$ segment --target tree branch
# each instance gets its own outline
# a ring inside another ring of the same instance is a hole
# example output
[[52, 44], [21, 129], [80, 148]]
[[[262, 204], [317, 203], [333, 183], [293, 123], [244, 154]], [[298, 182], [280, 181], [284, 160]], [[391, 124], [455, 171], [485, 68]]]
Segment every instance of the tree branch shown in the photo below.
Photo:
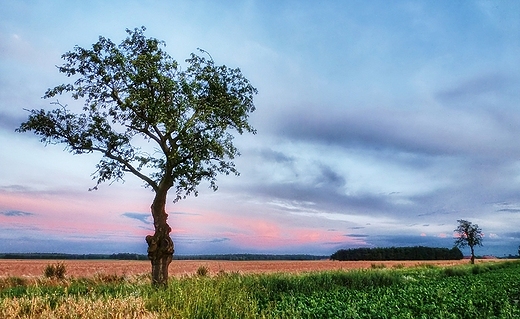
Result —
[[[129, 125], [125, 125], [126, 127], [137, 131], [142, 133], [147, 136], [151, 139], [155, 141], [161, 148], [164, 154], [167, 156], [169, 152], [168, 148], [165, 142], [165, 135], [163, 135], [157, 125], [151, 124], [150, 123], [149, 119], [143, 116], [132, 107], [128, 106], [131, 111], [145, 123], [147, 123], [147, 125], [152, 127], [156, 135], [153, 134], [150, 130], [146, 129], [139, 128], [135, 126]], [[115, 102], [121, 107], [125, 104], [119, 97], [117, 90], [111, 88], [111, 95]]]
[[108, 150], [103, 149], [94, 147], [92, 147], [91, 150], [96, 151], [98, 151], [102, 153], [107, 157], [120, 163], [124, 165], [128, 170], [130, 172], [147, 183], [156, 191], [158, 190], [158, 186], [155, 181], [152, 180], [152, 179], [145, 175], [139, 172], [130, 162], [119, 156], [113, 154]]

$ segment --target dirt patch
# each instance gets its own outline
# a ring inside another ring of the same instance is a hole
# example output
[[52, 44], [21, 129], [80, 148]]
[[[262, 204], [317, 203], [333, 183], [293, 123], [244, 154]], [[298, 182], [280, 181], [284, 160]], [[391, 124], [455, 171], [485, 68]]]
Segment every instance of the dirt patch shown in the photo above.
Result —
[[[329, 270], [367, 269], [374, 266], [390, 268], [399, 266], [411, 267], [423, 264], [430, 264], [442, 266], [448, 266], [468, 263], [468, 260], [448, 261], [332, 261], [328, 260], [312, 261], [216, 261], [194, 260], [174, 260], [170, 266], [169, 271], [170, 276], [193, 275], [201, 265], [207, 267], [212, 276], [221, 271], [228, 272], [251, 273], [272, 273], [277, 272], [296, 273]], [[27, 276], [31, 277], [43, 275], [45, 267], [50, 264], [64, 263], [66, 267], [66, 275], [76, 277], [89, 277], [98, 274], [134, 275], [146, 274], [151, 271], [150, 261], [126, 261], [104, 260], [18, 260], [0, 259], [0, 276], [4, 277], [13, 276]], [[476, 262], [494, 262], [491, 260], [479, 260]]]

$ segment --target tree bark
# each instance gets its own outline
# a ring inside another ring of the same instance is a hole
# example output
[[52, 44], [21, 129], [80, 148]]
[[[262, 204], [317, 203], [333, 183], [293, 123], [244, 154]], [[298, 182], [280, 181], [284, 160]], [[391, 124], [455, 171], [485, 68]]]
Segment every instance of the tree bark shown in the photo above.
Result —
[[474, 250], [473, 246], [470, 246], [471, 252], [471, 264], [474, 264], [475, 259]]
[[152, 267], [152, 286], [166, 286], [168, 282], [168, 267], [172, 260], [174, 251], [174, 245], [170, 235], [171, 229], [167, 222], [166, 201], [167, 190], [165, 191], [157, 191], [151, 207], [152, 216], [153, 216], [155, 232], [153, 236], [149, 235], [145, 237], [148, 244], [148, 258], [150, 259]]

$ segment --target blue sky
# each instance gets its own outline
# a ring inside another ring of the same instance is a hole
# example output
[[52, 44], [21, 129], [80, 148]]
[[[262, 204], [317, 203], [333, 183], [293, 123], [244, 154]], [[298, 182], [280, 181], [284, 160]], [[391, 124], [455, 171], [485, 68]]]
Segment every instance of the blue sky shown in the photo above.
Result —
[[[56, 70], [61, 55], [76, 46], [89, 47], [101, 34], [117, 43], [126, 36], [124, 29], [147, 26], [146, 35], [166, 41], [167, 52], [180, 63], [199, 47], [211, 53], [216, 63], [239, 68], [259, 91], [251, 121], [259, 133], [234, 139], [242, 154], [235, 162], [241, 176], [222, 176], [214, 193], [201, 184], [199, 196], [167, 205], [178, 254], [219, 253], [291, 253], [330, 254], [340, 248], [415, 245], [451, 247], [458, 218], [478, 223], [485, 233], [484, 245], [476, 254], [515, 255], [520, 241], [520, 90], [520, 4], [515, 1], [94, 1], [4, 1], [0, 12], [0, 240], [0, 252], [32, 251], [82, 253], [146, 252], [144, 236], [153, 232], [148, 210], [154, 195], [135, 178], [127, 176], [125, 183], [103, 184], [97, 192], [87, 192], [99, 155], [72, 156], [59, 145], [43, 146], [34, 135], [13, 132], [27, 116], [25, 109], [53, 107], [41, 98], [46, 89], [68, 81]], [[79, 103], [63, 95], [59, 100], [72, 105]]]

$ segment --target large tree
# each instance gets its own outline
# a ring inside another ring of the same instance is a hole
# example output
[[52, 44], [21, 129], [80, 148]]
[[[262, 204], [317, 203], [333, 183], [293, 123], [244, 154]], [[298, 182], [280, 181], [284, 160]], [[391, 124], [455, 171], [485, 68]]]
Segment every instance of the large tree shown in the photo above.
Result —
[[477, 224], [473, 224], [473, 223], [466, 220], [460, 220], [456, 220], [459, 224], [457, 228], [453, 231], [457, 234], [456, 235], [455, 245], [462, 248], [468, 246], [470, 247], [471, 253], [471, 264], [474, 264], [475, 257], [474, 250], [474, 246], [482, 246], [483, 235], [482, 231]]
[[[43, 98], [54, 98], [62, 94], [68, 94], [83, 104], [82, 110], [74, 113], [69, 106], [54, 102], [57, 107], [51, 110], [31, 110], [27, 121], [21, 124], [17, 131], [33, 131], [46, 144], [65, 144], [71, 153], [78, 154], [97, 152], [103, 154], [93, 175], [97, 182], [95, 189], [102, 182], [123, 179], [125, 173], [131, 173], [144, 181], [145, 186], [151, 187], [155, 194], [151, 207], [155, 234], [146, 236], [148, 255], [152, 265], [152, 284], [165, 285], [168, 279], [168, 267], [171, 262], [174, 250], [165, 209], [168, 191], [175, 189], [174, 202], [191, 194], [197, 195], [197, 186], [204, 180], [208, 181], [211, 188], [217, 190], [216, 180], [217, 174], [238, 174], [232, 161], [239, 153], [233, 142], [233, 133], [256, 132], [248, 122], [249, 114], [255, 110], [253, 98], [257, 91], [243, 75], [240, 70], [216, 65], [210, 55], [200, 49], [201, 55], [191, 54], [183, 68], [163, 50], [165, 43], [154, 38], [144, 37], [145, 26], [127, 31], [128, 35], [118, 46], [103, 36], [89, 49], [77, 47], [61, 56], [65, 62], [57, 70], [74, 80], [47, 90]], [[153, 150], [148, 145], [155, 145]]]

